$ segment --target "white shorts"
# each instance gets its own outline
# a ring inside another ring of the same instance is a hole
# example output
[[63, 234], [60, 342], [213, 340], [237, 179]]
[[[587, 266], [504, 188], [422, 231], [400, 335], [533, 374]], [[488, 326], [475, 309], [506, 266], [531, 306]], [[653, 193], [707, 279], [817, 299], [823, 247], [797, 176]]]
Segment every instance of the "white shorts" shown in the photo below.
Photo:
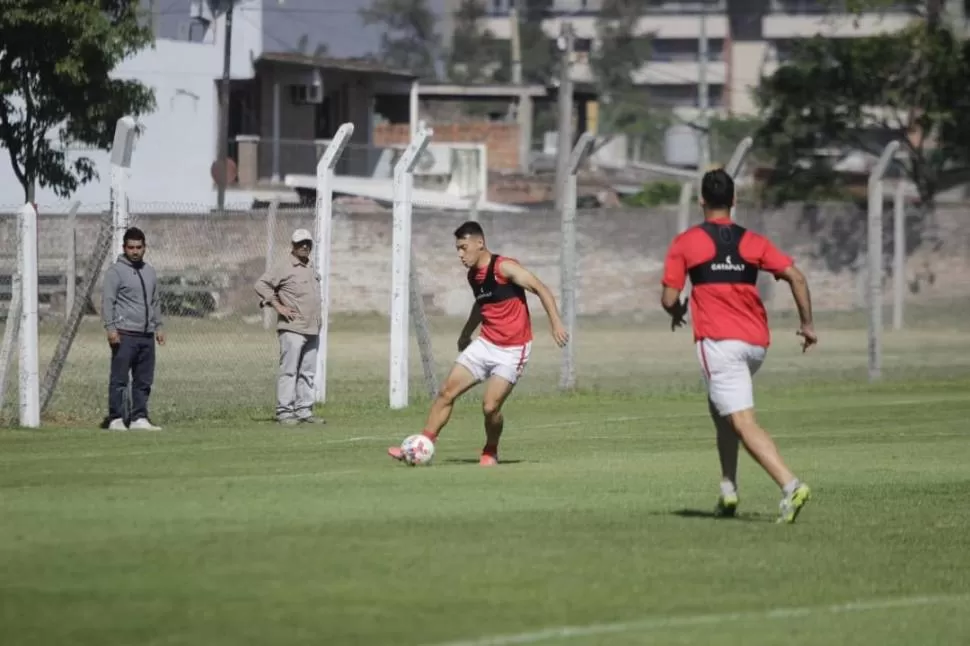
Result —
[[478, 382], [484, 381], [491, 376], [497, 376], [514, 385], [523, 372], [530, 356], [532, 343], [528, 341], [525, 345], [511, 346], [499, 346], [479, 337], [472, 342], [457, 358], [455, 362], [468, 369]]
[[724, 416], [754, 407], [753, 384], [752, 378], [761, 366], [766, 356], [767, 348], [736, 340], [720, 340], [702, 339], [696, 343], [697, 352], [710, 399], [718, 413]]

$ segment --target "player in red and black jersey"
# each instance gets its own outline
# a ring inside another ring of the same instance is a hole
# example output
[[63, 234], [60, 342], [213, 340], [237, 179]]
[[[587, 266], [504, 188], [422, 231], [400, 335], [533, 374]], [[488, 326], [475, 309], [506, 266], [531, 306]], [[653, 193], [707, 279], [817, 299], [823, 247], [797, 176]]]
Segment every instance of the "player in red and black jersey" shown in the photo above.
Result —
[[[435, 442], [450, 417], [455, 400], [478, 383], [486, 382], [483, 403], [486, 440], [480, 459], [481, 466], [497, 465], [498, 444], [504, 424], [501, 408], [513, 389], [529, 360], [533, 338], [530, 313], [526, 299], [526, 291], [537, 294], [548, 316], [553, 338], [558, 346], [563, 347], [568, 339], [553, 295], [546, 285], [514, 259], [492, 253], [486, 246], [484, 232], [478, 223], [470, 221], [461, 225], [454, 233], [459, 259], [468, 270], [467, 279], [475, 299], [475, 303], [458, 339], [459, 357], [431, 406], [423, 434]], [[389, 456], [399, 460], [404, 458], [400, 446], [388, 448]], [[480, 324], [481, 335], [473, 341], [471, 335]]]
[[702, 179], [701, 202], [706, 221], [679, 234], [669, 248], [664, 267], [662, 305], [672, 318], [672, 330], [684, 324], [688, 306], [679, 299], [687, 278], [691, 279], [690, 311], [698, 357], [709, 393], [709, 408], [717, 430], [717, 443], [722, 469], [721, 493], [715, 511], [720, 515], [734, 515], [738, 503], [737, 486], [738, 438], [749, 452], [777, 483], [782, 490], [779, 522], [793, 522], [810, 495], [809, 488], [796, 478], [783, 461], [772, 439], [755, 420], [752, 378], [764, 361], [770, 341], [767, 314], [756, 286], [759, 270], [789, 283], [802, 322], [797, 334], [803, 338], [803, 351], [817, 343], [807, 282], [790, 257], [778, 250], [767, 238], [737, 225], [730, 218], [735, 202], [734, 180], [721, 168], [706, 173]]

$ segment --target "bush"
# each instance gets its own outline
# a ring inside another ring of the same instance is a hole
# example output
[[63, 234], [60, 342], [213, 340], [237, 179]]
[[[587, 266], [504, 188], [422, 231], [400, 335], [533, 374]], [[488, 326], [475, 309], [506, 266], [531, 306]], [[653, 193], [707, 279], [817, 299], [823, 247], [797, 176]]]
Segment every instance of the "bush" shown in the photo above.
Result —
[[163, 315], [193, 317], [202, 318], [216, 311], [219, 303], [218, 280], [212, 277], [204, 276], [189, 276], [181, 275], [161, 277], [159, 281], [160, 294], [159, 299]]
[[623, 198], [623, 202], [627, 205], [633, 207], [650, 207], [671, 204], [676, 204], [679, 202], [681, 190], [681, 183], [676, 181], [668, 180], [659, 180], [645, 184], [637, 194]]

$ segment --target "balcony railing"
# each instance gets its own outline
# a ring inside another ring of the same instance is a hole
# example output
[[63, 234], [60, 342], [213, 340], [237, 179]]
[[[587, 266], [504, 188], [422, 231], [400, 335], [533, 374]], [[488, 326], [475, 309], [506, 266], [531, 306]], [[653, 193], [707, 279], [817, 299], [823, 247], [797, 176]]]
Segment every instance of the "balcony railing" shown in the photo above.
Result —
[[[843, 0], [771, 0], [770, 7], [770, 12], [791, 15], [805, 15], [846, 14], [850, 13], [847, 2]], [[886, 5], [879, 5], [879, 13], [905, 13], [910, 14], [915, 13], [918, 4], [914, 1], [899, 1]]]
[[[709, 13], [724, 13], [727, 9], [727, 0], [712, 0], [708, 1], [694, 0], [651, 0], [642, 5], [639, 12], [643, 15], [685, 15], [698, 14], [705, 10]], [[566, 17], [595, 17], [599, 15], [601, 2], [588, 2], [585, 6], [578, 0], [574, 0], [570, 2], [556, 2], [543, 16], [547, 18]], [[510, 14], [508, 8], [504, 5], [497, 9], [492, 2], [488, 2], [486, 8], [486, 15], [490, 17], [506, 17]]]

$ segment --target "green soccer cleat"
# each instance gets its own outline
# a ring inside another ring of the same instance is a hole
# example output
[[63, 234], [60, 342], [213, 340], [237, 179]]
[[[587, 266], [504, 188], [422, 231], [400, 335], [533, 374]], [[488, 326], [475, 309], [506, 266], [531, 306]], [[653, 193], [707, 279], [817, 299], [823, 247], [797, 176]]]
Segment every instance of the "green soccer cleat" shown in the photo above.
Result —
[[736, 493], [732, 494], [721, 494], [718, 498], [714, 513], [715, 517], [724, 518], [730, 518], [735, 516], [739, 500], [739, 496]]
[[777, 523], [794, 523], [802, 508], [811, 499], [811, 492], [809, 487], [804, 484], [800, 484], [790, 495], [783, 498], [780, 503], [780, 514]]

